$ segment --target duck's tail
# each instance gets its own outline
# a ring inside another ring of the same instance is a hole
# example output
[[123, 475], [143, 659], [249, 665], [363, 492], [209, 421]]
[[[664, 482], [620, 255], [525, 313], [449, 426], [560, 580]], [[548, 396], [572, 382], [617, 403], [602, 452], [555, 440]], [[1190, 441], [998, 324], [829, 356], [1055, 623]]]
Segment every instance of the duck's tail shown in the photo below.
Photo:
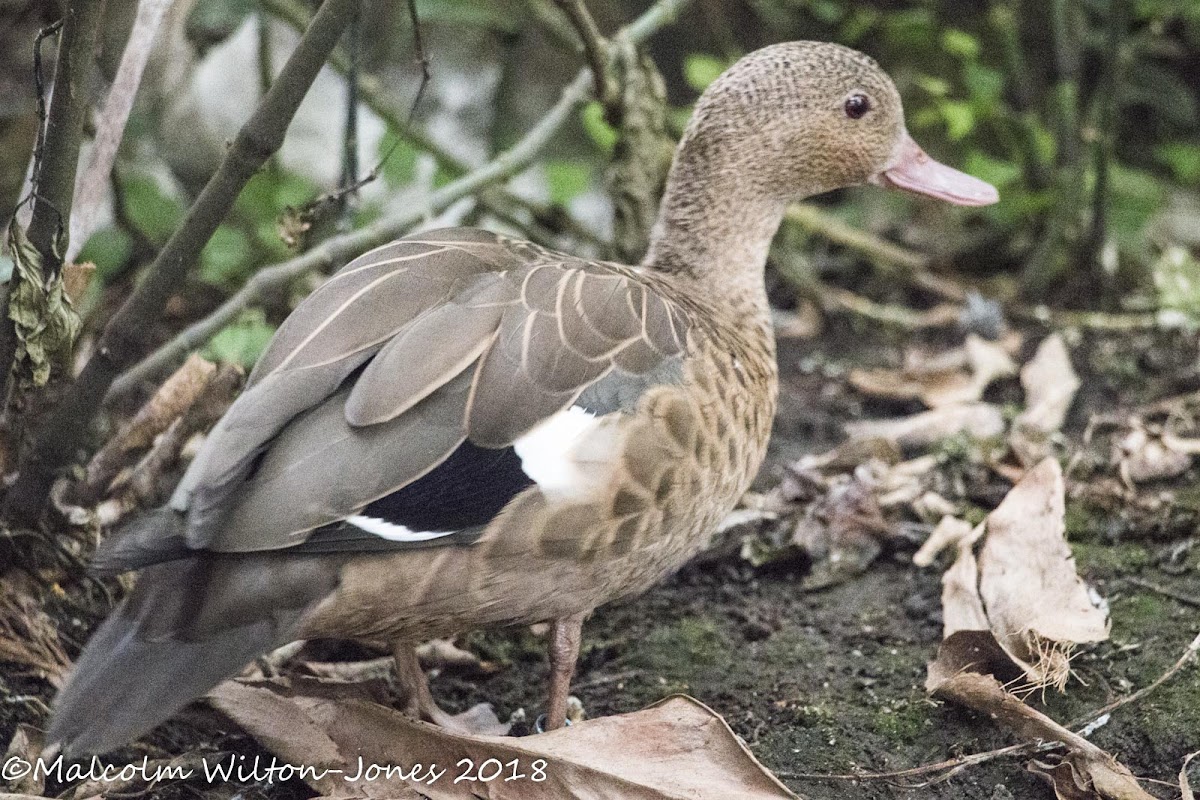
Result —
[[89, 641], [55, 703], [47, 744], [59, 743], [66, 755], [106, 752], [128, 743], [166, 719], [259, 656], [294, 639], [303, 614], [336, 587], [337, 569], [316, 559], [275, 554], [197, 554], [145, 568], [135, 588]]

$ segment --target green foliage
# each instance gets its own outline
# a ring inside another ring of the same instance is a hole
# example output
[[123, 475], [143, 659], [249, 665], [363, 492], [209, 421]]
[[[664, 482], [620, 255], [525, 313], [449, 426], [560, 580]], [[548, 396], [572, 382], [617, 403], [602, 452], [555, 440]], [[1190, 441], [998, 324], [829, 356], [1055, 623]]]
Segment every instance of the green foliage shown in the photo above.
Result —
[[581, 122], [585, 131], [590, 139], [605, 156], [612, 156], [618, 137], [617, 131], [606, 121], [602, 104], [596, 101], [592, 101], [584, 106], [581, 111]]
[[101, 282], [106, 282], [125, 265], [131, 254], [133, 246], [131, 234], [119, 227], [106, 227], [98, 230], [90, 237], [81, 249], [77, 261], [82, 262], [90, 262], [96, 265], [96, 274]]
[[201, 253], [200, 276], [203, 280], [214, 284], [227, 286], [236, 285], [247, 273], [251, 264], [253, 253], [250, 247], [249, 237], [242, 231], [227, 224], [221, 224]]
[[381, 139], [378, 156], [382, 161], [382, 176], [389, 186], [398, 188], [406, 186], [412, 182], [415, 178], [419, 152], [409, 141], [391, 132], [389, 136]]
[[130, 175], [123, 180], [124, 200], [126, 214], [131, 224], [143, 233], [156, 245], [163, 245], [181, 221], [185, 211], [184, 205], [179, 198], [164, 191], [156, 181], [148, 176]]
[[251, 369], [265, 350], [275, 332], [275, 327], [268, 324], [262, 311], [258, 309], [251, 309], [242, 313], [238, 320], [225, 328], [214, 337], [203, 351], [203, 355], [210, 360], [238, 364], [247, 370]]
[[684, 59], [684, 77], [688, 84], [695, 90], [699, 92], [705, 89], [729, 66], [729, 62], [707, 54], [699, 53], [691, 53]]
[[1182, 184], [1195, 188], [1200, 188], [1200, 144], [1176, 141], [1162, 144], [1155, 149], [1156, 159], [1170, 169], [1176, 180]]
[[551, 202], [560, 205], [567, 205], [590, 187], [593, 181], [593, 168], [590, 162], [577, 159], [555, 159], [545, 164], [545, 173], [549, 186]]

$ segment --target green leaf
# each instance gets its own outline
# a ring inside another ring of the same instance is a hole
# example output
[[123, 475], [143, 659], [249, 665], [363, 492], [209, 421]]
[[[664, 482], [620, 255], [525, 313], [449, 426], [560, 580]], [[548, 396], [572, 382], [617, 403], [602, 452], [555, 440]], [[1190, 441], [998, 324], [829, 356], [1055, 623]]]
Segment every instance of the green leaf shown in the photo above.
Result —
[[1170, 169], [1177, 181], [1184, 185], [1195, 186], [1200, 186], [1200, 145], [1187, 142], [1176, 141], [1160, 145], [1154, 150], [1156, 159]]
[[559, 205], [567, 205], [572, 200], [587, 190], [592, 180], [592, 168], [589, 162], [578, 160], [558, 159], [549, 162], [544, 166], [552, 202]]
[[987, 182], [1001, 189], [1015, 184], [1021, 176], [1022, 171], [1020, 166], [1009, 161], [995, 158], [979, 151], [973, 151], [966, 156], [963, 168], [967, 173]]
[[390, 136], [382, 138], [380, 142], [378, 157], [384, 159], [381, 172], [388, 186], [399, 188], [409, 185], [415, 178], [419, 152], [410, 142], [397, 136], [393, 132]]
[[961, 30], [951, 28], [943, 31], [941, 39], [943, 49], [953, 55], [965, 60], [970, 60], [978, 57], [980, 50], [980, 45], [978, 41], [973, 35]]
[[940, 104], [939, 109], [942, 117], [946, 124], [947, 136], [954, 141], [960, 141], [974, 130], [976, 120], [974, 110], [970, 104], [962, 101], [948, 100]]
[[618, 135], [616, 130], [605, 120], [603, 105], [593, 100], [581, 109], [581, 120], [584, 130], [599, 150], [607, 156], [611, 156], [614, 150]]
[[203, 355], [211, 360], [238, 364], [247, 370], [251, 369], [265, 350], [275, 332], [275, 328], [266, 322], [263, 312], [259, 309], [250, 309], [242, 313], [238, 320], [225, 328], [214, 337], [203, 351]]
[[1184, 247], [1172, 246], [1167, 248], [1152, 266], [1152, 270], [1160, 308], [1180, 312], [1200, 323], [1200, 263]]
[[227, 224], [221, 224], [201, 252], [199, 277], [206, 282], [224, 286], [234, 286], [240, 283], [247, 277], [250, 270], [252, 250], [248, 237], [242, 231]]
[[124, 179], [123, 184], [126, 213], [133, 225], [156, 244], [163, 244], [181, 221], [185, 211], [183, 204], [178, 198], [167, 194], [152, 178], [135, 175]]
[[96, 265], [97, 275], [102, 282], [106, 281], [126, 263], [132, 251], [132, 237], [125, 231], [116, 227], [106, 227], [98, 230], [90, 236], [77, 257], [78, 262], [91, 262]]
[[946, 79], [936, 76], [921, 74], [914, 78], [915, 84], [931, 95], [937, 97], [943, 97], [949, 94], [951, 88], [950, 84]]
[[728, 62], [707, 54], [694, 53], [686, 56], [683, 67], [685, 79], [690, 86], [697, 91], [704, 91], [728, 66]]
[[1112, 193], [1109, 208], [1110, 223], [1118, 239], [1124, 241], [1132, 241], [1140, 236], [1151, 219], [1161, 208], [1166, 200], [1167, 194], [1164, 185], [1149, 173], [1127, 167], [1115, 161], [1110, 167]]

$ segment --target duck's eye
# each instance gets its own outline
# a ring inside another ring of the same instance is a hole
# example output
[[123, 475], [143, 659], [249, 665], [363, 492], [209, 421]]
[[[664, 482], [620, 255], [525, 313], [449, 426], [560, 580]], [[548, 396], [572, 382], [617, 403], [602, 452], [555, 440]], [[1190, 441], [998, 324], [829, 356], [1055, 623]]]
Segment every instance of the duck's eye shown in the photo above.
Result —
[[844, 108], [846, 115], [852, 119], [859, 119], [865, 115], [871, 108], [871, 104], [868, 97], [860, 93], [856, 93], [847, 98], [845, 102]]

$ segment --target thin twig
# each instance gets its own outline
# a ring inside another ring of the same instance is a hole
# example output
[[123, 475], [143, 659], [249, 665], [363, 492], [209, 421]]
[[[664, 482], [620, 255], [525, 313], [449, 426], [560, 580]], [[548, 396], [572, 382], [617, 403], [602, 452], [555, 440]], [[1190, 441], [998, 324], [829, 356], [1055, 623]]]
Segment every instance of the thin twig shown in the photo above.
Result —
[[281, 72], [238, 135], [215, 172], [132, 294], [111, 318], [97, 344], [95, 353], [55, 408], [47, 416], [5, 502], [5, 512], [10, 518], [27, 523], [38, 516], [45, 505], [56, 470], [74, 458], [111, 383], [142, 354], [144, 329], [158, 317], [166, 303], [187, 278], [200, 253], [248, 181], [281, 145], [291, 119], [348, 23], [356, 0], [325, 0]]
[[1140, 587], [1167, 597], [1194, 608], [1200, 608], [1200, 597], [1188, 595], [1178, 591], [1134, 576], [1130, 576], [1123, 579], [1127, 582]]
[[1200, 633], [1188, 646], [1182, 656], [1156, 680], [1144, 687], [1124, 697], [1118, 699], [1076, 721], [1071, 723], [1069, 727], [1077, 728], [1082, 727], [1094, 721], [1123, 707], [1139, 700], [1158, 688], [1195, 660], [1200, 652]]
[[[192, 350], [202, 345], [265, 294], [310, 272], [331, 269], [373, 247], [395, 238], [426, 219], [428, 210], [436, 214], [457, 201], [517, 174], [532, 162], [585, 98], [592, 80], [590, 70], [584, 68], [564, 90], [559, 100], [533, 128], [512, 147], [483, 166], [431, 193], [426, 208], [381, 219], [362, 229], [328, 239], [310, 252], [255, 273], [242, 288], [206, 318], [190, 326], [117, 379], [104, 400], [110, 403], [177, 364]], [[662, 0], [618, 34], [635, 43], [643, 41], [671, 21], [690, 0]]]
[[415, 0], [407, 0], [407, 6], [413, 30], [413, 38], [416, 61], [421, 70], [421, 79], [410, 108], [408, 116], [408, 124], [413, 123], [420, 101], [431, 78], [429, 59], [426, 53], [423, 41], [421, 26]]
[[[387, 98], [387, 93], [376, 77], [371, 75], [359, 75], [359, 92], [363, 102], [396, 134], [419, 149], [432, 155], [441, 168], [455, 176], [461, 176], [471, 171], [473, 167], [460, 159], [424, 131], [412, 124], [411, 115], [407, 117], [396, 109]], [[513, 206], [524, 208], [543, 226], [552, 228], [552, 223], [564, 228], [572, 236], [604, 250], [605, 243], [567, 214], [558, 214], [543, 204], [520, 196], [503, 187], [496, 186], [481, 194], [478, 199], [490, 212], [502, 218], [509, 215]], [[295, 29], [303, 30], [307, 25], [309, 18], [303, 7], [294, 0], [263, 0], [263, 5], [269, 12]], [[345, 76], [349, 74], [349, 59], [343, 51], [335, 50], [331, 58], [332, 66]]]
[[595, 87], [594, 91], [597, 98], [607, 110], [614, 100], [615, 90], [608, 78], [607, 67], [609, 59], [609, 46], [582, 0], [554, 0], [570, 20], [580, 38], [586, 60], [591, 69]]
[[76, 186], [66, 260], [73, 260], [98, 225], [101, 208], [122, 137], [158, 30], [172, 0], [141, 0], [116, 75], [103, 105], [88, 162]]

